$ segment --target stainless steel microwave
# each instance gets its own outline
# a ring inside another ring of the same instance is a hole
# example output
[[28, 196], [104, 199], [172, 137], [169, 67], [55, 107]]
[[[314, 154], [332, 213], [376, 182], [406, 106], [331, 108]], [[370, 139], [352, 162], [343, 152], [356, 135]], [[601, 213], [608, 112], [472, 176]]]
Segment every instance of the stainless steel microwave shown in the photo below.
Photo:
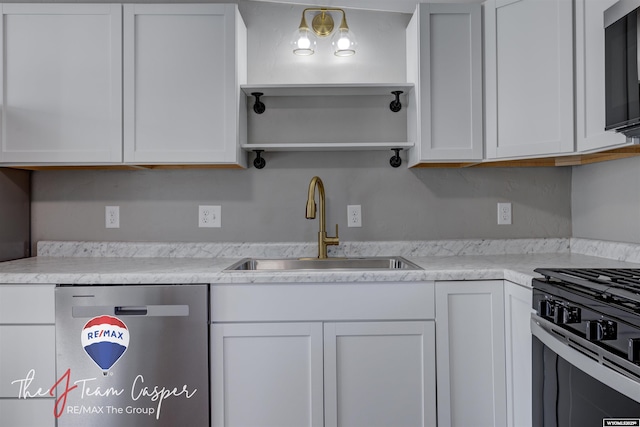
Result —
[[613, 5], [604, 12], [605, 42], [605, 61], [606, 123], [605, 130], [614, 130], [622, 133], [629, 137], [640, 137], [640, 69], [639, 62], [640, 0], [620, 0]]

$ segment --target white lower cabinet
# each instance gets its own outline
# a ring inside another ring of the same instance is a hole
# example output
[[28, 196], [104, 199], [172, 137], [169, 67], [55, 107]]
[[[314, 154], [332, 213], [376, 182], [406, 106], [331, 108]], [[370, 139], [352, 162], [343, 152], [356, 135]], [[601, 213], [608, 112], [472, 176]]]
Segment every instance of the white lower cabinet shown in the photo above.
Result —
[[0, 284], [0, 425], [15, 427], [55, 427], [54, 407], [55, 399], [46, 395], [55, 382], [55, 323], [54, 285], [18, 285]]
[[530, 321], [532, 309], [532, 289], [505, 281], [504, 287], [506, 354], [507, 416], [507, 423], [509, 427], [528, 427], [532, 425], [532, 342], [530, 328]]
[[212, 324], [212, 410], [213, 426], [238, 427], [285, 427], [320, 426], [369, 427], [434, 426], [436, 422], [435, 397], [435, 354], [433, 347], [435, 328], [433, 321], [399, 322], [336, 322]]
[[438, 282], [435, 287], [436, 313], [436, 326], [438, 427], [452, 426], [457, 427], [497, 427], [506, 426], [505, 340], [504, 328], [503, 281], [466, 281], [462, 282]]
[[211, 285], [212, 333], [211, 345], [212, 427], [404, 427], [431, 427], [436, 425], [435, 328], [433, 302], [433, 282], [406, 283], [356, 283]]

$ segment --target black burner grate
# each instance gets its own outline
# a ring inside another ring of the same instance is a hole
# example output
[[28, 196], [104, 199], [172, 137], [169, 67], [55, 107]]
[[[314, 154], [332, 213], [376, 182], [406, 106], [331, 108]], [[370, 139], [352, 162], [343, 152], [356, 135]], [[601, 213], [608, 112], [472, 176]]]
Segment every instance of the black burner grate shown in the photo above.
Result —
[[544, 276], [551, 283], [568, 288], [576, 292], [589, 294], [608, 304], [621, 306], [634, 311], [640, 314], [640, 269], [600, 269], [596, 268], [564, 269], [554, 269], [539, 268], [534, 271]]

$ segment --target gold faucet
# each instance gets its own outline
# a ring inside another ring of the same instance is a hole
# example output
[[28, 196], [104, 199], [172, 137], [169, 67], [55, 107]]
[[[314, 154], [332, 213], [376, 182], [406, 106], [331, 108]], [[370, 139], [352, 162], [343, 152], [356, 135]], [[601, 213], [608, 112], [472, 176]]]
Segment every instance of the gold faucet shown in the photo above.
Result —
[[328, 258], [327, 253], [327, 245], [339, 245], [338, 226], [336, 223], [336, 237], [327, 237], [325, 221], [325, 194], [323, 182], [319, 177], [314, 176], [309, 184], [307, 204], [306, 207], [306, 219], [315, 219], [316, 215], [315, 190], [316, 186], [318, 187], [319, 195], [320, 213], [318, 239], [318, 259], [324, 259]]

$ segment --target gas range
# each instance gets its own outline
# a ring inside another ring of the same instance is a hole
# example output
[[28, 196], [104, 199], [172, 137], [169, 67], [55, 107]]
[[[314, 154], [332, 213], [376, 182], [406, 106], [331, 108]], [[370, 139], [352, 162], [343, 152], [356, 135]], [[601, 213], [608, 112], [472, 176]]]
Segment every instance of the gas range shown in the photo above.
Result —
[[640, 269], [551, 269], [541, 268], [534, 271], [544, 277], [532, 279], [533, 295], [533, 310], [530, 324], [532, 335], [532, 383], [533, 425], [548, 427], [579, 427], [589, 425], [617, 425], [621, 422], [634, 422], [626, 425], [640, 425], [640, 328]]
[[[580, 346], [595, 359], [614, 365], [615, 369], [631, 377], [640, 378], [640, 269], [553, 269], [539, 268], [534, 271], [545, 277], [532, 280], [533, 292], [533, 307], [539, 317], [553, 324], [555, 332], [565, 333], [567, 340], [585, 343]], [[580, 340], [571, 340], [573, 336]]]

